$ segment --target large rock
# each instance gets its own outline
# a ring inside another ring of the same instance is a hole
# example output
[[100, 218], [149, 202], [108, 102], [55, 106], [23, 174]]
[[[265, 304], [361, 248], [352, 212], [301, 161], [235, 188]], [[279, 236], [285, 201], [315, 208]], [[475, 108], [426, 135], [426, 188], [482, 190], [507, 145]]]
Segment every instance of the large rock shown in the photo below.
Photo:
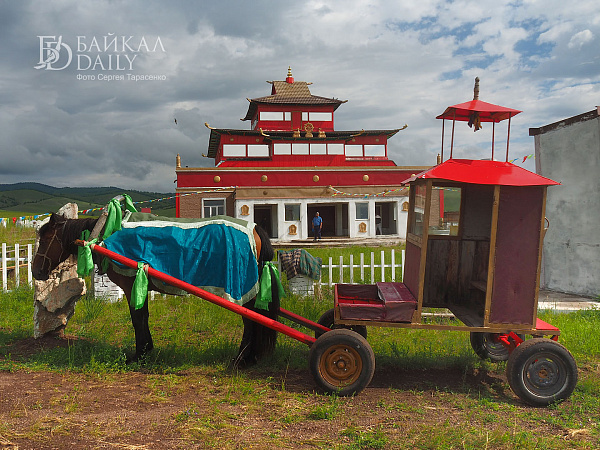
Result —
[[[73, 256], [61, 263], [50, 275], [47, 281], [34, 281], [34, 335], [36, 339], [47, 334], [57, 334], [62, 333], [74, 311], [77, 300], [86, 293], [86, 285], [83, 279], [78, 278], [76, 270], [77, 261]], [[75, 219], [78, 215], [78, 204], [70, 203], [61, 208], [57, 213], [69, 218]]]

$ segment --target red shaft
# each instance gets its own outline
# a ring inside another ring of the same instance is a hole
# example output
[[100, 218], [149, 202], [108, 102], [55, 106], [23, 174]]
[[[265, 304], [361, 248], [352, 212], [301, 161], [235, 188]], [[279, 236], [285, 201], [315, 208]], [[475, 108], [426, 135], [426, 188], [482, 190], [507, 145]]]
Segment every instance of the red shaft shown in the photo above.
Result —
[[[224, 299], [218, 296], [152, 268], [148, 266], [148, 275], [163, 281], [173, 286], [181, 289], [193, 295], [197, 296], [240, 315], [284, 334], [310, 346], [317, 340], [313, 337], [305, 334], [293, 328], [257, 313], [249, 309]], [[138, 263], [133, 260], [118, 254], [98, 245], [92, 244], [90, 249], [93, 251], [131, 268], [137, 269]]]

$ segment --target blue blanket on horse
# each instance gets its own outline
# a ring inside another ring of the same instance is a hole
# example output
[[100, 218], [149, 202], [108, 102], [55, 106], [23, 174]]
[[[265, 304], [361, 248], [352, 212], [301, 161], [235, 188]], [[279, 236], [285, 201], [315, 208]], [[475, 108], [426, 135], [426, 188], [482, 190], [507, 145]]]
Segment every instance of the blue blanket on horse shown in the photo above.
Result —
[[104, 246], [108, 249], [134, 260], [147, 263], [153, 268], [238, 304], [243, 304], [255, 297], [259, 287], [256, 249], [256, 245], [253, 234], [254, 223], [225, 216], [217, 216], [205, 219], [176, 219], [157, 216], [146, 213], [127, 213], [123, 219], [122, 228], [104, 240]]

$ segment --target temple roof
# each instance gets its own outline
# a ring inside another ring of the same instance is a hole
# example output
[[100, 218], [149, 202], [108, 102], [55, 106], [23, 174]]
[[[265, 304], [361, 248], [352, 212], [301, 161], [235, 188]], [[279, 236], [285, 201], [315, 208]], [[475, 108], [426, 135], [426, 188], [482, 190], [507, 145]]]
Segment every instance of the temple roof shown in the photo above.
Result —
[[329, 98], [312, 95], [308, 86], [313, 83], [302, 81], [295, 81], [291, 73], [291, 69], [288, 69], [288, 75], [285, 81], [267, 81], [272, 87], [271, 95], [252, 99], [247, 99], [250, 103], [246, 116], [242, 119], [243, 121], [250, 120], [255, 116], [258, 104], [300, 105], [333, 105], [335, 110], [341, 104], [347, 102], [333, 98]]

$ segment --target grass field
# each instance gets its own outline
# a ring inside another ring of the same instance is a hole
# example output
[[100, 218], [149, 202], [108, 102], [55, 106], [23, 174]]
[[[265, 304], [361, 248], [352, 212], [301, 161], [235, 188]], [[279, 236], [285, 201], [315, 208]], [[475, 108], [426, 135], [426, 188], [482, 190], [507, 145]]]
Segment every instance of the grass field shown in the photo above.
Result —
[[[511, 392], [504, 374], [505, 363], [491, 363], [478, 359], [470, 347], [468, 334], [455, 331], [410, 330], [387, 328], [369, 328], [369, 342], [376, 355], [376, 373], [371, 385], [356, 397], [343, 398], [317, 392], [308, 368], [308, 346], [281, 335], [274, 355], [241, 372], [229, 367], [241, 340], [242, 326], [239, 316], [194, 297], [157, 296], [150, 304], [150, 324], [156, 348], [142, 364], [125, 365], [125, 355], [133, 352], [135, 344], [127, 306], [87, 296], [80, 300], [66, 330], [67, 339], [51, 339], [38, 343], [32, 340], [32, 292], [28, 287], [0, 294], [0, 447], [5, 448], [108, 448], [153, 449], [225, 448], [362, 449], [532, 449], [600, 449], [600, 310], [563, 314], [542, 312], [540, 318], [561, 328], [560, 342], [572, 352], [579, 367], [579, 382], [571, 399], [544, 409], [525, 406]], [[281, 306], [314, 321], [332, 304], [331, 292], [325, 291], [322, 299], [287, 296]], [[4, 238], [29, 239], [26, 234], [8, 234]]]
[[[493, 364], [479, 360], [470, 348], [467, 333], [369, 328], [369, 341], [376, 355], [377, 369], [372, 385], [356, 397], [340, 398], [317, 393], [307, 366], [308, 347], [281, 335], [274, 355], [242, 373], [227, 368], [238, 348], [242, 330], [240, 317], [193, 297], [159, 297], [150, 304], [151, 327], [156, 347], [143, 364], [125, 365], [125, 354], [134, 351], [134, 340], [126, 305], [86, 297], [79, 302], [67, 329], [68, 345], [52, 346], [42, 351], [23, 351], [23, 342], [31, 342], [31, 290], [23, 288], [0, 296], [0, 378], [17, 376], [19, 381], [43, 378], [54, 380], [49, 395], [40, 387], [37, 400], [33, 394], [7, 401], [6, 389], [0, 389], [0, 437], [11, 443], [37, 442], [36, 448], [49, 448], [57, 444], [57, 433], [89, 449], [86, 434], [93, 431], [95, 438], [136, 448], [316, 448], [327, 449], [412, 448], [547, 448], [597, 448], [600, 441], [600, 343], [594, 336], [600, 326], [600, 311], [565, 314], [543, 313], [542, 318], [562, 328], [561, 342], [572, 352], [578, 362], [580, 381], [571, 399], [546, 409], [524, 406], [510, 391], [503, 373], [505, 363]], [[281, 306], [314, 320], [332, 304], [330, 295], [321, 300], [289, 296]], [[125, 427], [104, 419], [106, 404], [120, 397], [125, 380], [135, 380], [135, 391], [128, 391], [129, 404], [141, 403], [139, 412], [128, 405], [112, 413], [129, 418]], [[154, 439], [178, 436], [171, 444], [143, 447]], [[166, 411], [147, 425], [148, 416], [154, 407]], [[40, 416], [57, 418], [45, 424]], [[100, 398], [94, 389], [103, 389]]]

